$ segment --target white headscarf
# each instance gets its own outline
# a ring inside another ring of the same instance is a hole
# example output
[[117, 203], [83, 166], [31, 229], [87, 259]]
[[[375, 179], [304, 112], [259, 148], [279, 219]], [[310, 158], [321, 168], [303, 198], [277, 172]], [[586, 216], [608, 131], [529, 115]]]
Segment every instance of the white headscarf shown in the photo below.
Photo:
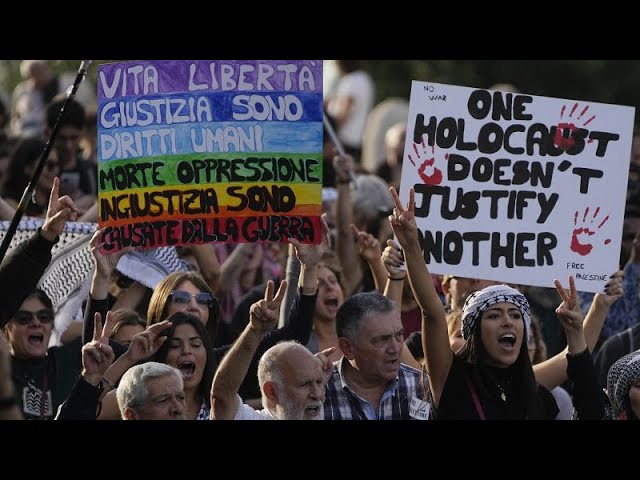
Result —
[[530, 312], [530, 306], [525, 296], [517, 290], [506, 285], [494, 285], [473, 293], [467, 298], [463, 307], [462, 322], [462, 336], [467, 341], [476, 323], [486, 309], [490, 306], [499, 303], [505, 302], [514, 304], [521, 312], [524, 319], [527, 338], [530, 334], [531, 319]]

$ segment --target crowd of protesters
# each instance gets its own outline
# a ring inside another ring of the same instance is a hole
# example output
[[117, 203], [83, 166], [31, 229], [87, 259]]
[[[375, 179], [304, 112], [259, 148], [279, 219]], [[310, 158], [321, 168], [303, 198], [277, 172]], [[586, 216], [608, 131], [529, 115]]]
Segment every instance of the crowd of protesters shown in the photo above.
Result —
[[[594, 295], [576, 291], [573, 277], [556, 282], [556, 288], [529, 287], [478, 278], [430, 274], [418, 241], [413, 190], [398, 194], [407, 123], [382, 121], [378, 133], [371, 123], [375, 82], [357, 61], [341, 61], [339, 82], [325, 93], [325, 107], [347, 154], [338, 155], [328, 134], [324, 136], [322, 243], [307, 246], [293, 239], [287, 244], [207, 244], [167, 248], [181, 261], [161, 278], [148, 282], [119, 270], [130, 249], [109, 255], [101, 251], [103, 231], [97, 228], [90, 242], [92, 268], [79, 316], [53, 335], [59, 323], [52, 299], [39, 284], [67, 222], [97, 222], [95, 105], [72, 100], [68, 105], [52, 149], [25, 214], [42, 220], [32, 237], [11, 250], [0, 267], [0, 419], [64, 420], [69, 419], [311, 420], [550, 419], [639, 419], [640, 409], [640, 131], [634, 132], [626, 206], [619, 271], [613, 272], [604, 290]], [[23, 78], [0, 125], [0, 220], [11, 220], [64, 101], [64, 87], [43, 61], [24, 61]], [[382, 151], [371, 157], [367, 134], [381, 139]]]

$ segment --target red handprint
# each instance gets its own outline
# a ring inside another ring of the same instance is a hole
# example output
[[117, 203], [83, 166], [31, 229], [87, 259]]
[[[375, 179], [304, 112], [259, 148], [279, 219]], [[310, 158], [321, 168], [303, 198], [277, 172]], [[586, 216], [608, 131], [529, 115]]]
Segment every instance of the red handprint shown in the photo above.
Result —
[[[589, 207], [586, 207], [585, 211], [584, 211], [580, 225], [578, 225], [578, 217], [579, 213], [577, 210], [574, 215], [574, 228], [571, 242], [570, 249], [582, 256], [586, 256], [592, 251], [593, 247], [592, 243], [587, 243], [590, 237], [596, 234], [599, 229], [609, 220], [609, 214], [593, 229], [589, 227], [594, 223], [600, 212], [600, 207], [597, 207], [593, 215], [590, 220], [587, 220], [587, 216], [589, 212]], [[610, 239], [606, 239], [603, 244], [608, 245], [611, 241]], [[588, 221], [589, 226], [586, 225]]]
[[[554, 139], [554, 145], [564, 151], [571, 149], [575, 144], [575, 140], [573, 137], [573, 133], [579, 128], [572, 122], [583, 119], [589, 108], [588, 105], [583, 108], [577, 117], [574, 118], [574, 114], [578, 108], [578, 101], [573, 106], [567, 120], [558, 124]], [[597, 117], [593, 115], [581, 125], [583, 127], [587, 125]], [[562, 121], [567, 106], [565, 104], [561, 110], [560, 115]]]
[[[424, 136], [420, 144], [413, 143], [413, 150], [416, 156], [415, 162], [410, 153], [408, 157], [413, 166], [417, 166], [416, 161], [421, 163], [418, 169], [418, 173], [423, 182], [427, 185], [439, 185], [442, 181], [443, 176], [441, 170], [434, 166], [435, 160], [435, 148], [431, 146], [431, 158], [424, 158], [429, 156], [425, 143], [424, 141]], [[445, 160], [448, 159], [448, 154], [445, 154]]]

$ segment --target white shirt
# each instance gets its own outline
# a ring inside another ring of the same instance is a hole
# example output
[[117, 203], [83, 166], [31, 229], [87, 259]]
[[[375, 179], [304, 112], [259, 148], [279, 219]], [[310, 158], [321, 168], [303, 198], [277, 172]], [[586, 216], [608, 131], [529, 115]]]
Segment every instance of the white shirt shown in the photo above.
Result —
[[338, 128], [337, 133], [340, 140], [349, 147], [360, 148], [362, 143], [362, 138], [367, 118], [369, 113], [373, 106], [374, 96], [374, 88], [373, 83], [369, 74], [360, 70], [349, 73], [340, 79], [336, 90], [335, 99], [328, 106], [328, 113], [335, 116], [335, 111], [340, 110], [340, 102], [347, 101], [350, 97], [354, 100], [349, 115], [342, 125]]
[[267, 410], [256, 410], [243, 402], [240, 396], [237, 396], [239, 403], [239, 407], [233, 420], [276, 420]]

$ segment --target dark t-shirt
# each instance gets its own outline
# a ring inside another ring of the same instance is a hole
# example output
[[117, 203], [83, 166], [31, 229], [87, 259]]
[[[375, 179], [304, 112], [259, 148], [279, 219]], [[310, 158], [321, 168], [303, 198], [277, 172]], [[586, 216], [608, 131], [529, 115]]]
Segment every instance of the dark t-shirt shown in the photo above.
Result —
[[[472, 382], [472, 367], [457, 356], [455, 356], [442, 393], [438, 407], [435, 412], [434, 419], [473, 420], [480, 420], [480, 415], [473, 399], [468, 382]], [[476, 394], [486, 420], [520, 420], [524, 419], [522, 410], [517, 408], [512, 402], [501, 400], [499, 391], [485, 393], [484, 391], [474, 384]], [[539, 385], [538, 392], [543, 408], [545, 419], [554, 420], [559, 412], [554, 396], [544, 387]]]
[[47, 357], [27, 360], [12, 358], [12, 376], [19, 404], [24, 415], [25, 419], [42, 419], [49, 420], [53, 419], [60, 404], [66, 399], [79, 375], [81, 367], [81, 340], [79, 336], [76, 340], [62, 346], [49, 348]]

